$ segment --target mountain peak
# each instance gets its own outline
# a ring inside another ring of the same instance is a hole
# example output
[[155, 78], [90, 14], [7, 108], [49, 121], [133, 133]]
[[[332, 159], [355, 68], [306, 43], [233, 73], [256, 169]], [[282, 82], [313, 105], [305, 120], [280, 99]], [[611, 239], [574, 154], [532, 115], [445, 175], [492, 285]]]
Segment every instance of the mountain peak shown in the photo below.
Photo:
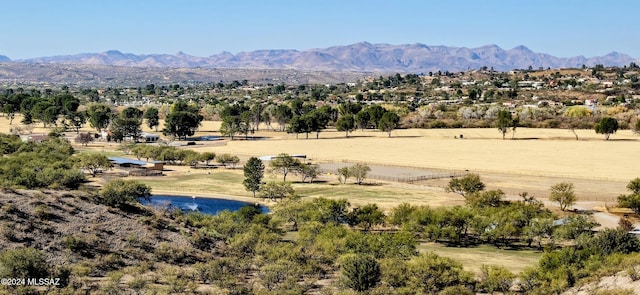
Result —
[[429, 46], [419, 43], [395, 45], [379, 43], [374, 44], [364, 41], [355, 44], [311, 49], [302, 51], [294, 50], [272, 50], [268, 49], [243, 52], [234, 55], [228, 52], [224, 52], [207, 57], [198, 57], [189, 55], [181, 51], [173, 55], [162, 54], [138, 55], [112, 50], [101, 53], [90, 53], [77, 55], [37, 58], [22, 61], [36, 63], [66, 63], [147, 67], [160, 67], [187, 68], [202, 67], [225, 68], [266, 69], [290, 69], [305, 70], [373, 72], [388, 73], [414, 73], [434, 71], [463, 71], [490, 66], [499, 72], [530, 67], [540, 67], [565, 68], [580, 67], [584, 64], [603, 64], [607, 66], [620, 66], [627, 65], [638, 60], [614, 51], [605, 56], [588, 58], [576, 57], [561, 58], [542, 53], [535, 53], [522, 44], [507, 51], [494, 44], [474, 48], [439, 46]]
[[109, 50], [105, 52], [103, 52], [107, 55], [116, 55], [120, 56], [124, 55], [121, 51], [117, 50]]
[[527, 47], [523, 45], [520, 45], [515, 47], [511, 50], [518, 51], [520, 51], [532, 53], [534, 52], [532, 51]]
[[4, 55], [0, 55], [0, 62], [8, 62], [12, 60], [8, 57]]

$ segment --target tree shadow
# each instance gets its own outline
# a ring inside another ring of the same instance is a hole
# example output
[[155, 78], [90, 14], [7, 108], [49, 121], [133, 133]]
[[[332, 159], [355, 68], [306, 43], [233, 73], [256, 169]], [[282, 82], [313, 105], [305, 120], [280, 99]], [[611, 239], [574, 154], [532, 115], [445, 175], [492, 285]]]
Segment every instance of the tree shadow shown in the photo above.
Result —
[[392, 138], [390, 139], [395, 138], [420, 138], [424, 136], [410, 135], [401, 135], [395, 136], [393, 135], [390, 137], [387, 136], [386, 138]]
[[[371, 186], [373, 187], [378, 186], [382, 186], [385, 184], [379, 183], [368, 183], [362, 182], [364, 183], [359, 184], [359, 186]], [[358, 185], [357, 183], [356, 185]]]

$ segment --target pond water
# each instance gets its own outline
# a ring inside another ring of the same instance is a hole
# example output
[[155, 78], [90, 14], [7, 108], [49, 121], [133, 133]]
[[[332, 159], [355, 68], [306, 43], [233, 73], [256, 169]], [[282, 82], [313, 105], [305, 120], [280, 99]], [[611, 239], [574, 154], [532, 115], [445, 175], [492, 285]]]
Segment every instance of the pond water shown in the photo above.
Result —
[[211, 136], [203, 136], [187, 138], [187, 140], [196, 141], [212, 141], [224, 139], [222, 137], [213, 135], [209, 135]]
[[[254, 206], [257, 204], [232, 200], [201, 197], [178, 196], [166, 195], [153, 195], [150, 202], [143, 201], [143, 204], [148, 205], [165, 208], [168, 207], [178, 208], [185, 212], [195, 211], [214, 215], [224, 210], [235, 211], [239, 210], [242, 206]], [[268, 208], [264, 206], [258, 205], [262, 212], [265, 213], [269, 212]]]

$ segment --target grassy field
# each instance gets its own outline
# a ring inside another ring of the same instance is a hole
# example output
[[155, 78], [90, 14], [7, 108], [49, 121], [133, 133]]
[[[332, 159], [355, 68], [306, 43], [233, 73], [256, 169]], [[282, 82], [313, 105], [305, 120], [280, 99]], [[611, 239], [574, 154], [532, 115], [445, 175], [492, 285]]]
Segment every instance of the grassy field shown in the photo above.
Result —
[[[575, 182], [577, 196], [590, 200], [614, 202], [617, 196], [627, 192], [625, 187], [629, 180], [639, 176], [640, 158], [633, 156], [639, 145], [639, 137], [628, 130], [623, 130], [613, 135], [611, 141], [604, 141], [602, 136], [591, 130], [577, 130], [581, 140], [576, 141], [574, 135], [567, 129], [535, 129], [519, 128], [514, 139], [501, 140], [501, 135], [495, 128], [477, 129], [410, 129], [393, 131], [393, 138], [388, 138], [386, 133], [374, 131], [353, 131], [350, 138], [344, 138], [344, 133], [330, 130], [320, 133], [320, 139], [296, 139], [295, 135], [267, 130], [266, 126], [262, 126], [261, 130], [255, 134], [265, 140], [242, 140], [210, 142], [201, 142], [191, 147], [200, 152], [207, 151], [240, 155], [244, 160], [248, 156], [273, 155], [278, 153], [305, 154], [313, 161], [339, 162], [346, 161], [358, 161], [380, 164], [470, 171], [480, 173], [490, 188], [500, 188], [513, 195], [526, 190], [540, 197], [546, 197], [550, 186], [561, 181]], [[220, 122], [204, 121], [197, 135], [218, 135]], [[116, 146], [96, 142], [91, 149], [111, 153]], [[10, 127], [6, 118], [0, 116], [0, 132], [8, 132]], [[49, 131], [36, 124], [33, 133], [45, 133]], [[442, 187], [443, 183], [436, 181], [423, 184]], [[16, 116], [13, 125], [19, 125], [20, 117]], [[144, 131], [153, 131], [144, 126]], [[91, 131], [87, 125], [84, 131]], [[465, 139], [454, 139], [461, 136]]]
[[499, 249], [490, 245], [482, 245], [475, 247], [449, 247], [441, 244], [433, 243], [423, 243], [418, 246], [419, 252], [432, 252], [440, 256], [451, 258], [461, 263], [466, 271], [470, 271], [476, 274], [480, 274], [482, 265], [496, 265], [504, 267], [516, 274], [522, 271], [526, 267], [535, 265], [539, 260], [543, 253], [541, 251], [525, 250], [511, 250]]
[[[224, 152], [249, 155], [265, 155], [281, 153], [304, 154], [315, 160], [340, 161], [347, 160], [392, 165], [478, 171], [483, 172], [495, 172], [539, 176], [588, 178], [601, 179], [630, 180], [638, 175], [636, 168], [640, 163], [640, 159], [631, 156], [639, 144], [630, 131], [622, 131], [613, 136], [613, 140], [605, 141], [592, 131], [581, 130], [584, 135], [581, 141], [570, 140], [572, 136], [568, 130], [548, 129], [523, 129], [518, 131], [518, 136], [530, 138], [518, 140], [501, 140], [496, 129], [461, 129], [433, 130], [411, 129], [394, 131], [396, 137], [388, 138], [379, 132], [367, 131], [354, 132], [352, 138], [344, 138], [342, 132], [323, 132], [319, 140], [312, 139], [306, 140], [286, 137], [277, 139], [248, 141], [230, 141], [225, 145], [199, 148], [220, 153]], [[464, 134], [464, 139], [453, 139], [456, 134]]]
[[[376, 202], [382, 209], [390, 209], [405, 202], [417, 205], [427, 205], [435, 207], [441, 206], [462, 205], [465, 201], [459, 196], [442, 192], [433, 192], [405, 189], [395, 187], [391, 184], [379, 183], [372, 185], [341, 184], [336, 180], [328, 178], [321, 178], [319, 182], [313, 184], [293, 182], [293, 186], [297, 194], [306, 198], [322, 197], [335, 199], [346, 198], [353, 205], [357, 206]], [[268, 204], [266, 200], [253, 199], [251, 192], [245, 190], [242, 184], [243, 176], [242, 170], [213, 169], [209, 175], [205, 170], [197, 170], [185, 168], [175, 168], [179, 170], [166, 171], [167, 176], [159, 177], [137, 177], [137, 179], [151, 186], [155, 193], [170, 193], [217, 197], [232, 197], [236, 199], [259, 201]], [[276, 178], [268, 174], [265, 180], [267, 181], [276, 179], [281, 180], [281, 176]], [[293, 175], [287, 179], [297, 181]]]

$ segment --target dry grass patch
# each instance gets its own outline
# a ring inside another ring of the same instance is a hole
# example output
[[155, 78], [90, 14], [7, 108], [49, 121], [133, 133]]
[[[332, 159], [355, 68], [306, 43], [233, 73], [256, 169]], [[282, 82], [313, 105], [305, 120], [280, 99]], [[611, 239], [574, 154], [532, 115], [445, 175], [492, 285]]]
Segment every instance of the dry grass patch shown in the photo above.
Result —
[[[457, 195], [438, 192], [398, 188], [391, 184], [378, 183], [373, 185], [340, 184], [336, 181], [320, 177], [319, 181], [314, 184], [293, 182], [294, 189], [299, 195], [312, 198], [321, 197], [336, 199], [345, 198], [354, 206], [376, 203], [383, 209], [390, 209], [402, 203], [410, 203], [416, 205], [447, 206], [464, 203], [463, 199]], [[154, 193], [169, 193], [206, 196], [231, 199], [254, 200], [251, 192], [246, 191], [242, 183], [244, 178], [242, 170], [238, 169], [232, 170], [214, 170], [209, 174], [202, 170], [196, 170], [184, 168], [168, 176], [151, 178], [147, 177], [135, 178], [150, 186]], [[267, 174], [265, 181], [281, 181], [281, 176], [277, 177]]]
[[527, 267], [536, 265], [544, 252], [529, 250], [509, 250], [499, 249], [490, 245], [482, 245], [475, 247], [448, 247], [444, 245], [435, 243], [423, 243], [418, 246], [419, 252], [432, 252], [438, 255], [456, 260], [462, 264], [465, 270], [473, 272], [477, 275], [481, 273], [481, 267], [486, 264], [493, 265], [503, 266], [516, 275]]
[[[343, 138], [342, 132], [329, 131], [321, 133], [321, 140], [290, 139], [245, 141], [228, 141], [226, 145], [199, 148], [199, 151], [208, 151], [247, 155], [271, 155], [280, 153], [305, 154], [315, 161], [319, 160], [340, 162], [346, 160], [390, 165], [461, 170], [466, 169], [483, 173], [500, 173], [516, 175], [627, 181], [638, 176], [636, 168], [640, 163], [640, 159], [630, 157], [637, 148], [637, 138], [627, 130], [618, 132], [611, 141], [604, 141], [601, 136], [590, 130], [579, 130], [582, 139], [578, 141], [572, 140], [572, 135], [568, 130], [554, 129], [518, 129], [518, 138], [538, 138], [527, 140], [500, 140], [498, 132], [493, 129], [421, 129], [397, 130], [393, 138], [386, 138], [383, 133], [368, 131], [357, 131], [352, 138]], [[464, 134], [465, 140], [453, 139], [458, 134]]]

